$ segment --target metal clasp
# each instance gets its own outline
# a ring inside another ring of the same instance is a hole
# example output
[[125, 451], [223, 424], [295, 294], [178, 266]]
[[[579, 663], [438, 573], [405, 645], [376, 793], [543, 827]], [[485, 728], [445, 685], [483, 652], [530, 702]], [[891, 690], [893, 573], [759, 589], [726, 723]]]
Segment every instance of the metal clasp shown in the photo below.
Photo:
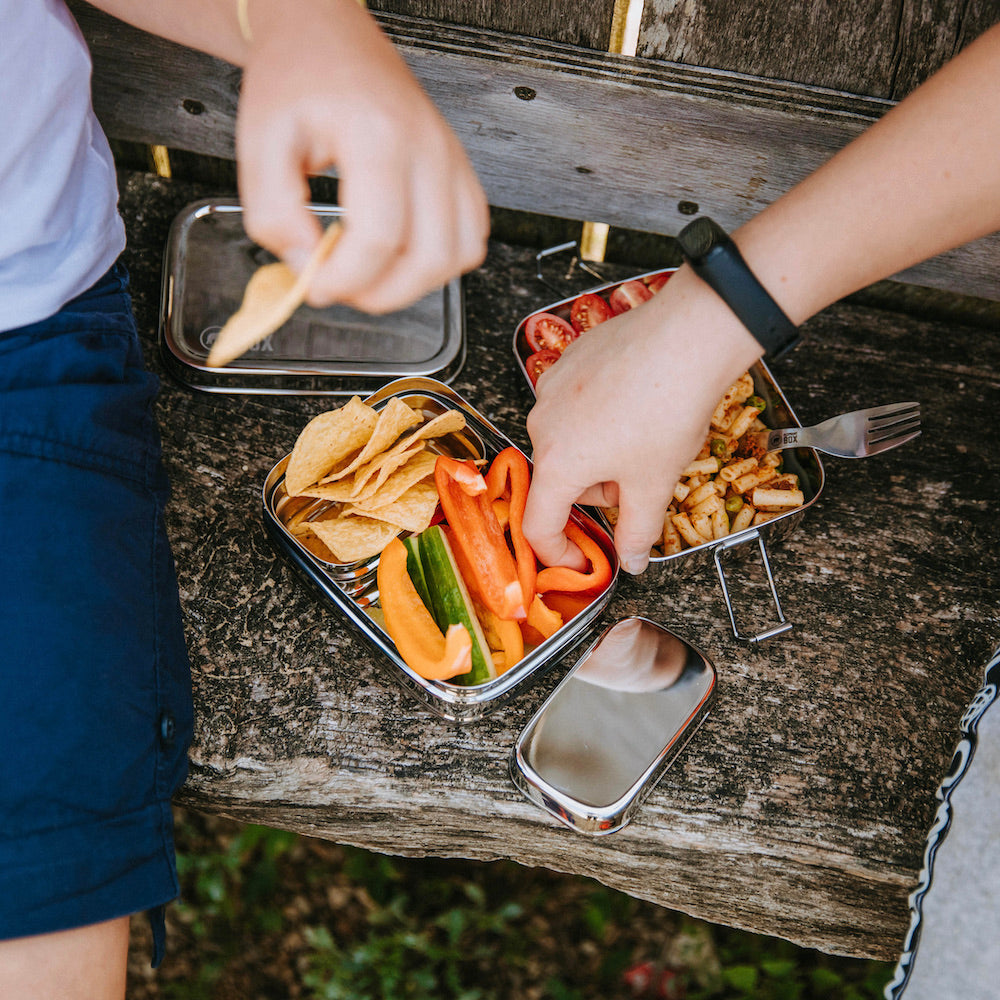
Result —
[[581, 270], [593, 277], [600, 283], [606, 283], [607, 279], [596, 269], [579, 255], [579, 242], [574, 240], [556, 245], [540, 251], [535, 255], [536, 265], [536, 278], [557, 296], [564, 297], [565, 291], [557, 287], [544, 276], [543, 267], [548, 258], [571, 251], [573, 254], [565, 272], [562, 276], [562, 281], [573, 281], [575, 269]]
[[[730, 619], [734, 637], [754, 644], [773, 637], [791, 629], [794, 625], [784, 617], [763, 538], [757, 530], [747, 534], [741, 533], [731, 539], [724, 540], [714, 548], [713, 555], [725, 602]], [[736, 620], [722, 563], [722, 554], [728, 550], [756, 538], [777, 617], [777, 624], [753, 636], [747, 636], [740, 633]]]

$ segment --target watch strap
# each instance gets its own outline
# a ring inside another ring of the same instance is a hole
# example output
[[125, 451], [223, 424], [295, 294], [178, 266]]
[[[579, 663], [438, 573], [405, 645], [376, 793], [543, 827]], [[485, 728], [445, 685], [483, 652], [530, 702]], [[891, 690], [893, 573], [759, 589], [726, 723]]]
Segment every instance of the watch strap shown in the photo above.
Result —
[[750, 269], [735, 243], [722, 227], [707, 217], [700, 217], [687, 225], [678, 236], [679, 245], [685, 258], [697, 275], [709, 285], [751, 333], [764, 350], [767, 359], [776, 358], [792, 348], [799, 340], [798, 330]]

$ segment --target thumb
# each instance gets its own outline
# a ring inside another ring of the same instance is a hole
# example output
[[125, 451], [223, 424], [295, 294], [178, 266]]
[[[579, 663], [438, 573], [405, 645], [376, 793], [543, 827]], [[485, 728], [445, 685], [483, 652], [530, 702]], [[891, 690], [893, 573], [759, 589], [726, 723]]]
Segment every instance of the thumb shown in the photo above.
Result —
[[644, 571], [648, 565], [651, 549], [662, 537], [666, 503], [658, 498], [639, 495], [622, 490], [617, 522], [615, 526], [614, 539], [622, 569], [626, 572], [635, 575]]

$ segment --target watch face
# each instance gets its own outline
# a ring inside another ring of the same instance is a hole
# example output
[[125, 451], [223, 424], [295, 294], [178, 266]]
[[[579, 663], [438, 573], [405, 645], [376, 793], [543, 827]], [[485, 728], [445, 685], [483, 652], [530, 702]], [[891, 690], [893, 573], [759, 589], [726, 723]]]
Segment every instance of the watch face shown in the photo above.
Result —
[[704, 257], [718, 242], [726, 240], [727, 236], [724, 230], [710, 218], [704, 216], [696, 219], [687, 225], [681, 232], [678, 237], [683, 252], [688, 258], [698, 259]]

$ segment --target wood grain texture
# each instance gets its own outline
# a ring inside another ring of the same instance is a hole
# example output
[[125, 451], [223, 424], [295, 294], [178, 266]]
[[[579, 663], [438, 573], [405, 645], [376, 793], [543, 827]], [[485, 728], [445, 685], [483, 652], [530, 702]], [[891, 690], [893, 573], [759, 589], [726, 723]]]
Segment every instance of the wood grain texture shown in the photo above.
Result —
[[[741, 224], [818, 166], [887, 110], [889, 102], [722, 72], [608, 55], [550, 42], [440, 25], [385, 15], [383, 23], [468, 150], [493, 205], [571, 219], [589, 219], [653, 233], [676, 234], [695, 210], [710, 214], [728, 229]], [[225, 64], [137, 32], [76, 1], [73, 6], [95, 55], [94, 107], [113, 138], [166, 145], [231, 158], [239, 73]], [[1000, 238], [994, 235], [908, 270], [903, 280], [1000, 299]]]
[[584, 4], [570, 0], [549, 0], [545, 3], [527, 3], [516, 0], [367, 0], [369, 10], [385, 13], [406, 15], [449, 24], [539, 38], [605, 51], [609, 48], [615, 0], [592, 0]]
[[[803, 423], [873, 403], [916, 398], [923, 403], [925, 434], [907, 447], [863, 462], [826, 462], [827, 487], [795, 534], [769, 552], [792, 632], [752, 649], [732, 638], [717, 579], [708, 568], [681, 579], [655, 571], [622, 580], [603, 620], [644, 613], [703, 646], [720, 670], [720, 698], [715, 711], [624, 832], [594, 840], [564, 829], [520, 796], [507, 775], [512, 741], [572, 658], [493, 715], [466, 727], [445, 724], [405, 694], [388, 665], [307, 588], [268, 543], [260, 520], [260, 485], [309, 418], [330, 404], [310, 399], [210, 397], [166, 381], [157, 406], [174, 493], [167, 521], [177, 560], [196, 699], [196, 731], [183, 803], [220, 814], [401, 855], [499, 859], [586, 875], [663, 906], [836, 953], [893, 959], [908, 924], [907, 895], [915, 883], [938, 784], [956, 741], [958, 722], [1000, 633], [995, 597], [1000, 581], [1000, 539], [994, 504], [1000, 491], [996, 444], [987, 433], [1000, 403], [1000, 340], [960, 326], [841, 303], [808, 322], [802, 346], [774, 366], [775, 375]], [[511, 338], [518, 319], [552, 299], [535, 278], [533, 250], [492, 244], [487, 262], [466, 281], [468, 361], [454, 386], [522, 447], [531, 396], [513, 362]], [[215, 192], [135, 174], [122, 180], [134, 298], [142, 336], [154, 367], [161, 255], [169, 222], [185, 204]], [[738, 611], [752, 618], [765, 599], [753, 558], [736, 564]]]
[[995, 0], [906, 0], [888, 5], [880, 0], [820, 0], [810, 3], [769, 0], [748, 4], [735, 0], [646, 0], [638, 52], [641, 56], [783, 80], [889, 100], [900, 100], [988, 27], [1000, 20], [1000, 4]]

